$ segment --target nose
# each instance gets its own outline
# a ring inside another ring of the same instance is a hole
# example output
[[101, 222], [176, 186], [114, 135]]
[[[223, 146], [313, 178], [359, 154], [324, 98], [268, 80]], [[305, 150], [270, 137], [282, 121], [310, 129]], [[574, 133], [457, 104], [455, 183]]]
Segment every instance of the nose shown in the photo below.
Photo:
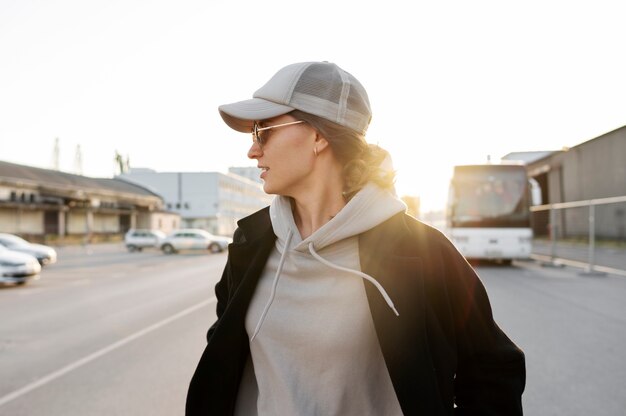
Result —
[[256, 141], [253, 141], [252, 144], [249, 149], [247, 154], [248, 158], [253, 159], [258, 159], [263, 153], [262, 149]]

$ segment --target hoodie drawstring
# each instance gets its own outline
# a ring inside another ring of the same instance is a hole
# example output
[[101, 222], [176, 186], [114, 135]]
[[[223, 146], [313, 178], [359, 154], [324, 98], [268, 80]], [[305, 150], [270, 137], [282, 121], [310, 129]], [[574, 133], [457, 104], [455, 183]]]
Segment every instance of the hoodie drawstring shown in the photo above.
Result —
[[394, 305], [391, 299], [388, 294], [382, 286], [377, 280], [365, 273], [355, 270], [336, 265], [327, 260], [322, 257], [315, 251], [312, 241], [308, 246], [309, 250], [312, 256], [322, 263], [332, 268], [357, 275], [367, 280], [373, 284], [378, 290], [381, 294], [390, 308], [392, 309], [396, 316], [400, 316]]
[[252, 342], [258, 333], [264, 321], [270, 307], [275, 297], [278, 281], [284, 265], [286, 259], [286, 255], [293, 235], [293, 231], [289, 230], [287, 235], [285, 244], [273, 282], [271, 291], [269, 299], [263, 311], [252, 336], [249, 341]]

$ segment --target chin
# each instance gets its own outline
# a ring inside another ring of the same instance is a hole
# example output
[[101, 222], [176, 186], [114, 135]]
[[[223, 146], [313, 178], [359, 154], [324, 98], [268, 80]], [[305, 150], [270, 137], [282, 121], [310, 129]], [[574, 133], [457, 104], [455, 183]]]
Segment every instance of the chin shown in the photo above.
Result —
[[267, 194], [276, 194], [276, 190], [269, 184], [266, 181], [263, 185], [263, 191]]
[[280, 187], [274, 186], [271, 185], [266, 182], [263, 186], [263, 190], [266, 194], [275, 195], [281, 195], [285, 196], [285, 189]]

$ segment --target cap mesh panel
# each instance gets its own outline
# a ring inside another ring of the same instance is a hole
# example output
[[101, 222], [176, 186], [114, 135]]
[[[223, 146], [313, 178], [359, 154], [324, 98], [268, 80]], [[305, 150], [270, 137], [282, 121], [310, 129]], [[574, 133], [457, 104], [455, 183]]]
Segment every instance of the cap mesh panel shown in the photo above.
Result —
[[367, 98], [364, 98], [359, 90], [361, 90], [352, 84], [347, 100], [347, 107], [352, 110], [365, 115], [370, 115], [370, 110], [367, 106], [366, 108]]
[[321, 98], [335, 103], [339, 103], [341, 95], [341, 88], [335, 88], [342, 85], [342, 79], [333, 66], [312, 64], [303, 72], [294, 89], [294, 91], [302, 94], [306, 94]]

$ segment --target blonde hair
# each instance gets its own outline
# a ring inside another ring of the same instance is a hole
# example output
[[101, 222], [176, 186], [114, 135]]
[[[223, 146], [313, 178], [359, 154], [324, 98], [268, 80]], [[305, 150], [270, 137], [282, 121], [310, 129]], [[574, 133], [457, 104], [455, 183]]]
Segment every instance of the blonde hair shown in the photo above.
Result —
[[387, 156], [388, 152], [376, 145], [368, 144], [365, 140], [365, 135], [320, 117], [297, 110], [288, 113], [298, 120], [303, 120], [321, 134], [329, 143], [334, 155], [343, 166], [343, 179], [344, 185], [343, 194], [346, 201], [350, 199], [370, 181], [384, 189], [393, 189], [396, 172], [384, 170], [380, 166]]

